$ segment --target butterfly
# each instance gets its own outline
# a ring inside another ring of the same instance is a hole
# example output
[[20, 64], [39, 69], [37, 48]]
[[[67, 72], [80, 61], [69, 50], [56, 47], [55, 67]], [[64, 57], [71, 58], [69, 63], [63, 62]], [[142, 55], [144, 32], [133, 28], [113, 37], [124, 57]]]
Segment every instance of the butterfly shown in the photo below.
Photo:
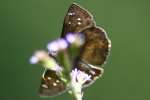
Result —
[[[69, 7], [69, 8], [67, 13], [64, 19], [63, 27], [62, 31], [61, 38], [65, 38], [67, 34], [72, 33], [76, 34], [77, 33], [81, 33], [84, 35], [85, 39], [85, 43], [79, 48], [79, 52], [78, 55], [76, 55], [72, 69], [76, 68], [84, 72], [89, 75], [91, 75], [91, 78], [92, 80], [86, 82], [83, 86], [84, 87], [86, 87], [90, 85], [91, 84], [103, 74], [103, 68], [98, 67], [101, 66], [102, 66], [106, 60], [110, 50], [111, 45], [110, 41], [107, 36], [106, 32], [100, 27], [96, 26], [96, 24], [94, 20], [92, 15], [86, 10], [80, 6], [74, 3]], [[65, 84], [60, 78], [58, 74], [56, 72], [49, 69], [46, 69], [42, 76], [41, 83], [39, 90], [39, 95], [42, 96], [54, 96], [62, 93], [66, 91], [67, 89], [66, 85]], [[65, 52], [69, 52], [70, 47], [69, 49]]]

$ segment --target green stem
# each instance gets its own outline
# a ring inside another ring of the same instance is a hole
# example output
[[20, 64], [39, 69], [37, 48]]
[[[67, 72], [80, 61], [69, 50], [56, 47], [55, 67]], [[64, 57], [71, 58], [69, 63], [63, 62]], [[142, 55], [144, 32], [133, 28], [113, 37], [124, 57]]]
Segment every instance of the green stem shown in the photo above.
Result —
[[81, 84], [77, 83], [74, 83], [71, 79], [71, 88], [72, 94], [75, 99], [76, 100], [82, 100], [82, 88]]
[[71, 61], [67, 52], [68, 51], [63, 51], [59, 53], [59, 57], [60, 57], [59, 61], [60, 61], [62, 66], [63, 66], [64, 69], [62, 73], [64, 77], [68, 80], [69, 83], [70, 81], [70, 74], [72, 67]]

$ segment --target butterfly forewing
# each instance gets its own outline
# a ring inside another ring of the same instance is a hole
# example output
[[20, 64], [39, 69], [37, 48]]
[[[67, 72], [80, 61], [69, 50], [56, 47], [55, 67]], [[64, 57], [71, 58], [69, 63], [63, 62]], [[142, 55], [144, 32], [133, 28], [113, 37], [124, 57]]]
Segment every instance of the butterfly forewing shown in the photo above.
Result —
[[87, 11], [78, 5], [76, 4], [72, 4], [69, 8], [64, 20], [63, 28], [61, 37], [63, 37], [67, 34], [71, 32], [72, 33], [81, 32], [82, 30], [95, 25], [95, 21], [94, 23], [93, 18], [91, 14]]
[[46, 69], [43, 75], [41, 80], [41, 84], [39, 90], [39, 95], [43, 97], [51, 96], [55, 96], [59, 94], [60, 94], [66, 90], [66, 88], [65, 83], [61, 80], [59, 76], [56, 72], [52, 70]]

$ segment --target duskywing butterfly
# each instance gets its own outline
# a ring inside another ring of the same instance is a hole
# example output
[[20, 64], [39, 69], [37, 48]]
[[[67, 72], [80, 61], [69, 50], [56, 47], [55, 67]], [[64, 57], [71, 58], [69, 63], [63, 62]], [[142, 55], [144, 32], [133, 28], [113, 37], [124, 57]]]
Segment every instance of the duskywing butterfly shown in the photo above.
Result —
[[[100, 66], [105, 62], [105, 61], [108, 55], [110, 48], [111, 44], [104, 29], [101, 28], [97, 26], [96, 25], [92, 15], [86, 10], [75, 3], [70, 6], [68, 11], [65, 17], [62, 31], [61, 38], [65, 38], [65, 36], [69, 33], [75, 33], [73, 34], [79, 33], [83, 34], [85, 38], [85, 42], [79, 50], [79, 53], [75, 58], [74, 64], [72, 69], [76, 68], [92, 76], [91, 79], [93, 80], [85, 82], [84, 87], [85, 87], [91, 84], [92, 83], [103, 74], [103, 68], [97, 67]], [[40, 86], [39, 93], [42, 96], [54, 96], [61, 93], [65, 91], [66, 89], [65, 83], [60, 79], [58, 74], [54, 71], [48, 69], [47, 68], [42, 77], [42, 81]], [[65, 52], [69, 52], [69, 47], [68, 50]]]

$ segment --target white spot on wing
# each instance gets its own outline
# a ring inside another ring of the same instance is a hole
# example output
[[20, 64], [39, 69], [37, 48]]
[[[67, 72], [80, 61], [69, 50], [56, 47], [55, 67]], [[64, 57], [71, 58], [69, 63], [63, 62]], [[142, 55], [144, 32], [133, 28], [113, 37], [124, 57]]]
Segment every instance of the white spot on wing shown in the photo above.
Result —
[[48, 88], [48, 86], [46, 84], [42, 84], [43, 89], [44, 88]]
[[71, 16], [74, 15], [76, 14], [73, 12], [70, 12], [67, 14]]
[[69, 24], [71, 24], [70, 20], [68, 23]]
[[92, 75], [95, 75], [95, 72], [91, 70], [92, 71], [90, 71]]
[[78, 21], [81, 21], [81, 18], [77, 18]]
[[58, 83], [61, 81], [57, 80], [55, 81]]
[[48, 80], [51, 80], [51, 77], [48, 77]]
[[81, 22], [76, 23], [79, 25], [81, 25]]
[[54, 86], [56, 86], [58, 84], [54, 82], [53, 85]]

